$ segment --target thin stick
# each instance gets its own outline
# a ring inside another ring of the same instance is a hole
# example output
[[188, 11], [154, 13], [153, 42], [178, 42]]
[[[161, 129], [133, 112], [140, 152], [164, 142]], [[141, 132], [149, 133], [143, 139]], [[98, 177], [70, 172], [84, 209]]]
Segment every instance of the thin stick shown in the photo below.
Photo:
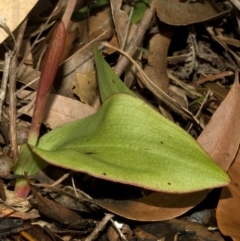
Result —
[[[131, 43], [127, 46], [125, 50], [128, 54], [128, 55], [133, 56], [138, 47], [141, 43], [149, 24], [153, 17], [155, 13], [155, 0], [152, 0], [150, 7], [145, 13], [143, 17], [139, 23], [135, 32], [130, 42], [129, 40], [129, 43]], [[129, 62], [128, 58], [124, 57], [126, 56], [121, 56], [121, 57], [116, 65], [114, 69], [115, 73], [119, 76], [122, 74], [126, 67]]]
[[237, 7], [239, 11], [240, 9], [240, 4], [239, 0], [229, 0], [232, 4], [236, 6], [236, 9]]
[[127, 240], [125, 236], [122, 232], [120, 228], [119, 229], [113, 219], [110, 219], [110, 221], [113, 227], [121, 239], [122, 240]]
[[40, 77], [38, 77], [36, 78], [28, 83], [28, 84], [25, 85], [17, 91], [16, 91], [15, 95], [17, 96], [21, 91], [25, 89], [29, 86], [35, 82], [39, 80]]
[[[198, 111], [195, 116], [197, 118], [198, 118], [201, 112], [203, 107], [207, 101], [211, 92], [209, 89], [208, 91], [204, 99], [204, 100], [201, 105]], [[193, 125], [192, 123], [191, 123], [187, 130], [188, 133], [191, 129]]]
[[11, 61], [10, 71], [9, 84], [9, 126], [10, 124], [9, 132], [12, 155], [13, 161], [16, 162], [18, 157], [17, 139], [16, 136], [16, 98], [15, 94], [16, 86], [16, 80], [17, 62], [17, 58], [22, 42], [27, 23], [27, 17], [21, 24], [19, 27], [16, 40], [16, 45], [15, 47], [16, 51]]
[[124, 50], [125, 47], [127, 42], [128, 37], [131, 24], [131, 19], [133, 12], [134, 8], [132, 6], [129, 14], [129, 19], [127, 25], [126, 31], [123, 41], [121, 48], [121, 50]]
[[67, 29], [67, 27], [71, 18], [73, 12], [77, 1], [75, 0], [70, 0], [72, 1], [68, 1], [67, 4], [66, 9], [63, 15], [62, 20], [64, 24], [66, 29]]
[[0, 123], [1, 121], [2, 111], [2, 107], [5, 99], [7, 88], [8, 79], [9, 75], [9, 71], [11, 59], [11, 56], [9, 56], [9, 53], [5, 53], [5, 58], [3, 72], [2, 83], [0, 93]]
[[104, 218], [102, 219], [100, 223], [98, 223], [93, 231], [85, 240], [86, 241], [92, 241], [97, 239], [99, 235], [99, 234], [106, 226], [106, 225], [109, 221], [109, 220], [113, 218], [115, 216], [112, 214], [106, 214]]
[[226, 43], [222, 42], [221, 40], [217, 38], [213, 30], [213, 27], [207, 26], [206, 29], [209, 34], [210, 34], [211, 38], [217, 42], [219, 44], [233, 56], [237, 63], [238, 68], [240, 68], [240, 57], [232, 50], [228, 47]]
[[59, 4], [58, 3], [47, 19], [42, 28], [42, 31], [39, 32], [35, 39], [30, 48], [25, 54], [25, 55], [20, 63], [19, 63], [17, 71], [19, 70], [22, 65], [23, 65], [25, 60], [28, 55], [32, 50], [35, 45], [39, 42], [39, 39], [42, 33], [45, 29], [48, 24], [52, 18], [53, 15], [57, 10]]

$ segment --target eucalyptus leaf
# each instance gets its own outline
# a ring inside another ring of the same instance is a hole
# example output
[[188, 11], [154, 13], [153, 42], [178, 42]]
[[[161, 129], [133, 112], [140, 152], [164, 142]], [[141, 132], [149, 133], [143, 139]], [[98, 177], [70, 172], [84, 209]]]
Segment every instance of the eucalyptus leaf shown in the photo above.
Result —
[[33, 152], [46, 161], [51, 164], [76, 171], [83, 172], [96, 177], [122, 183], [134, 185], [157, 191], [182, 193], [223, 186], [229, 182], [229, 177], [205, 152], [195, 140], [183, 130], [179, 127], [166, 119], [144, 102], [136, 97], [124, 94], [116, 94], [106, 99], [99, 111], [91, 116], [68, 124], [54, 130], [48, 133], [41, 138], [37, 147], [31, 146]]

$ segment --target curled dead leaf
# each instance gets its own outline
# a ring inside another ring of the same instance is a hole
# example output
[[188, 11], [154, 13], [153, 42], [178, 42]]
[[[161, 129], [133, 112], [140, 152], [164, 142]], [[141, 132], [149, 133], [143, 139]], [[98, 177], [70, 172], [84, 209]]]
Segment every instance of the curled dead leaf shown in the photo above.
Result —
[[235, 241], [239, 241], [240, 239], [239, 227], [240, 225], [240, 211], [239, 209], [240, 197], [240, 154], [239, 151], [233, 164], [230, 168], [228, 173], [231, 178], [232, 182], [228, 186], [223, 188], [221, 195], [220, 200], [217, 207], [216, 214], [218, 226], [220, 230], [224, 235], [229, 236]]
[[156, 192], [149, 195], [145, 197], [135, 200], [124, 200], [120, 201], [112, 200], [101, 200], [97, 199], [93, 200], [94, 203], [111, 212], [129, 219], [141, 221], [158, 221], [170, 219], [181, 215], [189, 210], [200, 202], [205, 198], [209, 191], [205, 190], [198, 192], [183, 194], [178, 194], [160, 193]]
[[239, 147], [240, 139], [240, 114], [239, 110], [240, 94], [240, 85], [238, 79], [238, 75], [236, 75], [235, 83], [225, 99], [214, 114], [206, 127], [198, 138], [199, 143], [205, 150], [226, 172], [233, 161]]
[[178, 0], [156, 0], [156, 6], [157, 14], [160, 20], [168, 24], [172, 25], [176, 25], [178, 26], [192, 24], [210, 20], [226, 15], [231, 10], [223, 11], [218, 8], [214, 2], [210, 0], [209, 1], [203, 0], [205, 1], [196, 1], [190, 4], [186, 1], [183, 2]]

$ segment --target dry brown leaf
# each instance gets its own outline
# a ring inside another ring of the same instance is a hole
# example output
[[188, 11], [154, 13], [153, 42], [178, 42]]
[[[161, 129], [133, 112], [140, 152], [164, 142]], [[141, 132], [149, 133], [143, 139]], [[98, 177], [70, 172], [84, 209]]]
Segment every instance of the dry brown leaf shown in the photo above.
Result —
[[[12, 33], [23, 20], [38, 1], [36, 0], [20, 0], [16, 1], [6, 0], [1, 0], [0, 11], [0, 25], [5, 23]], [[4, 31], [3, 27], [0, 27], [0, 44], [8, 37], [8, 33]]]
[[114, 0], [116, 1], [111, 1], [111, 7], [113, 19], [115, 26], [115, 27], [117, 34], [118, 40], [121, 47], [123, 44], [126, 33], [126, 27], [129, 21], [129, 19], [128, 15], [125, 11], [121, 10], [122, 0]]
[[19, 218], [25, 220], [35, 219], [39, 217], [41, 217], [40, 216], [37, 210], [35, 210], [35, 209], [29, 212], [21, 212], [17, 211], [3, 203], [0, 203], [0, 218], [9, 217], [15, 218]]
[[[150, 52], [148, 56], [148, 62], [149, 68], [145, 68], [145, 71], [150, 72], [155, 72], [151, 74], [154, 76], [152, 80], [160, 89], [166, 93], [168, 93], [169, 83], [169, 79], [167, 73], [167, 58], [168, 50], [171, 40], [172, 32], [173, 34], [171, 27], [168, 25], [162, 24], [160, 28], [160, 32], [156, 34], [151, 38], [149, 46], [149, 50]], [[168, 107], [163, 104], [160, 100], [158, 100], [159, 104], [159, 108], [162, 114], [167, 118], [171, 120], [173, 120], [173, 119]]]
[[[88, 105], [84, 104], [79, 101], [62, 96], [58, 95], [51, 94], [47, 103], [45, 114], [43, 121], [44, 124], [48, 125], [51, 129], [55, 129], [57, 127], [72, 121], [86, 117], [96, 112], [96, 110], [92, 107]], [[23, 107], [17, 112], [22, 113], [23, 113], [27, 115], [32, 116], [33, 112], [33, 104], [32, 100], [29, 104]], [[34, 101], [35, 92], [30, 97], [29, 96], [25, 97], [25, 99], [29, 99], [30, 98]]]
[[75, 82], [74, 81], [75, 88], [74, 92], [78, 95], [82, 102], [86, 103], [91, 106], [97, 97], [97, 85], [96, 72], [93, 70], [89, 70], [88, 72], [82, 73], [78, 72], [77, 75]]
[[[84, 47], [75, 53], [70, 57], [63, 63], [60, 66], [58, 71], [57, 78], [59, 81], [54, 81], [54, 86], [58, 94], [71, 98], [74, 97], [74, 92], [72, 89], [74, 85], [74, 81], [76, 77], [76, 72], [79, 71], [80, 73], [82, 64], [84, 63], [93, 57], [93, 53], [92, 48], [93, 50], [93, 45], [89, 45], [86, 47]], [[101, 43], [96, 43], [96, 45], [99, 49], [103, 48], [103, 44]]]
[[227, 171], [232, 162], [233, 161], [238, 149], [240, 141], [240, 114], [239, 110], [240, 96], [240, 87], [238, 79], [238, 75], [236, 75], [235, 83], [233, 84], [232, 88], [225, 99], [221, 104], [212, 117], [210, 121], [206, 127], [198, 138], [199, 143], [204, 149], [213, 159], [216, 162], [225, 170]]
[[171, 28], [170, 27], [165, 25], [161, 29], [160, 33], [155, 34], [151, 39], [149, 49], [150, 53], [148, 56], [148, 64], [152, 67], [155, 72], [157, 78], [155, 84], [165, 92], [167, 93], [168, 91], [169, 79], [167, 73], [167, 58], [168, 50], [171, 40], [172, 33], [173, 33]]
[[206, 87], [212, 91], [214, 95], [219, 101], [223, 101], [225, 99], [229, 92], [229, 90], [224, 87], [220, 85], [216, 82], [210, 82], [204, 85], [206, 86]]
[[149, 195], [140, 199], [134, 200], [125, 200], [121, 201], [109, 200], [94, 200], [94, 204], [95, 203], [105, 209], [119, 215], [129, 219], [141, 221], [157, 221], [170, 219], [179, 216], [187, 211], [196, 205], [200, 202], [205, 198], [209, 191], [204, 189], [204, 191], [192, 193], [184, 194], [180, 194], [158, 193], [156, 192]]
[[97, 79], [97, 77], [95, 69], [94, 62], [92, 58], [90, 58], [90, 59], [86, 61], [79, 67], [77, 72], [76, 74], [76, 78], [74, 81], [74, 87], [75, 85], [74, 93], [79, 97], [82, 102], [92, 106], [93, 104], [96, 100], [98, 96]]
[[0, 218], [7, 217], [14, 217], [24, 219], [22, 220], [34, 219], [39, 217], [39, 212], [30, 205], [28, 200], [25, 200], [17, 198], [14, 192], [7, 189], [6, 190], [6, 200], [4, 203], [0, 203]]
[[187, 0], [186, 1], [172, 0], [171, 1], [167, 0], [157, 0], [156, 3], [157, 14], [160, 20], [168, 24], [173, 25], [185, 25], [202, 22], [202, 21], [206, 21], [212, 19], [223, 16], [229, 12], [229, 10], [227, 11], [221, 11], [214, 3], [214, 1], [196, 1], [190, 4], [189, 4]]
[[239, 207], [240, 199], [240, 153], [239, 151], [234, 162], [230, 168], [228, 173], [231, 178], [232, 182], [226, 187], [223, 188], [222, 191], [221, 195], [220, 200], [217, 207], [216, 214], [218, 226], [220, 230], [224, 235], [229, 236], [235, 241], [240, 241], [240, 234], [239, 230], [240, 224], [240, 211]]
[[54, 220], [70, 227], [75, 227], [81, 225], [84, 221], [77, 213], [55, 202], [40, 195], [35, 189], [36, 188], [31, 187], [31, 190], [37, 202], [38, 210], [44, 215]]
[[40, 75], [40, 71], [38, 71], [24, 64], [18, 69], [17, 76], [17, 80], [25, 85], [26, 85], [35, 90], [37, 89], [38, 84]]
[[10, 172], [12, 168], [13, 164], [13, 160], [5, 153], [1, 151], [0, 154], [0, 177], [6, 177]]
[[57, 95], [53, 95], [52, 93], [49, 98], [45, 112], [45, 117], [44, 115], [43, 123], [47, 124], [50, 128], [54, 129], [59, 126], [61, 126], [72, 121], [84, 118], [95, 113], [96, 111], [95, 109], [88, 105], [84, 104], [79, 101], [75, 100], [63, 96]]

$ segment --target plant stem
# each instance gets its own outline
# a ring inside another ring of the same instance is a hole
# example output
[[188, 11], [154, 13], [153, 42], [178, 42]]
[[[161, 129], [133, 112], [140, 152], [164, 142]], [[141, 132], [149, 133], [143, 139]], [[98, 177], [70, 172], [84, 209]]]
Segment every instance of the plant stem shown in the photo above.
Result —
[[28, 138], [28, 143], [32, 145], [36, 146], [38, 140], [40, 129], [41, 123], [44, 116], [44, 112], [45, 108], [50, 92], [60, 61], [64, 48], [66, 31], [64, 25], [61, 20], [55, 31], [52, 39], [49, 46], [41, 74], [38, 88], [37, 93], [32, 121], [30, 130]]

